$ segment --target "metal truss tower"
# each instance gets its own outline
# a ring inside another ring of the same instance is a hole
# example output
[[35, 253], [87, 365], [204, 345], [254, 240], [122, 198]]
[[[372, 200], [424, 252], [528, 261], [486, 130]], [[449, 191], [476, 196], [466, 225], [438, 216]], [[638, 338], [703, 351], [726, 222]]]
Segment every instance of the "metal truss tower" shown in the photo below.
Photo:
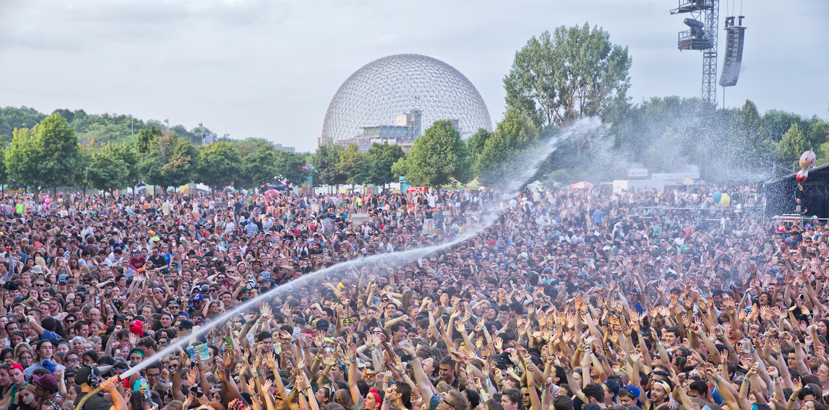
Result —
[[719, 13], [719, 0], [678, 0], [679, 4], [676, 9], [671, 10], [671, 14], [687, 13], [691, 16], [684, 19], [684, 23], [689, 26], [690, 30], [679, 32], [678, 39], [678, 50], [701, 50], [703, 54], [703, 69], [701, 93], [702, 99], [716, 106], [717, 98], [716, 94], [717, 78], [718, 23]]

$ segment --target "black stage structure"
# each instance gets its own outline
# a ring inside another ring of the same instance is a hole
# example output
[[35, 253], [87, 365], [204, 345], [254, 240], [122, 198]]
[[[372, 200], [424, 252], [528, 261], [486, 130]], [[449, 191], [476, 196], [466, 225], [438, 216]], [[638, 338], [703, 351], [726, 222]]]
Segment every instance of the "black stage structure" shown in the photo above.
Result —
[[806, 216], [816, 215], [820, 218], [829, 218], [829, 170], [829, 163], [821, 166], [812, 168], [809, 172], [807, 180], [801, 184], [802, 190], [798, 187], [798, 183], [795, 179], [796, 173], [767, 181], [763, 185], [762, 192], [766, 199], [766, 206], [765, 211], [767, 217], [794, 213], [797, 205], [796, 199], [800, 199], [802, 212]]

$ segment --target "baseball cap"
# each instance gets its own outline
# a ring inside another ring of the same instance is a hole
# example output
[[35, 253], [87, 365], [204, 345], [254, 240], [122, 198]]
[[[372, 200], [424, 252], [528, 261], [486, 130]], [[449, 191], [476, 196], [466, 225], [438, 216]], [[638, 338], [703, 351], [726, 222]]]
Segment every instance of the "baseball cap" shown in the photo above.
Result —
[[58, 383], [54, 376], [50, 374], [39, 376], [35, 374], [33, 377], [33, 383], [39, 386], [48, 392], [53, 393], [58, 391]]
[[140, 337], [144, 337], [143, 331], [144, 323], [138, 320], [134, 320], [129, 327], [129, 331], [134, 334], [135, 334]]

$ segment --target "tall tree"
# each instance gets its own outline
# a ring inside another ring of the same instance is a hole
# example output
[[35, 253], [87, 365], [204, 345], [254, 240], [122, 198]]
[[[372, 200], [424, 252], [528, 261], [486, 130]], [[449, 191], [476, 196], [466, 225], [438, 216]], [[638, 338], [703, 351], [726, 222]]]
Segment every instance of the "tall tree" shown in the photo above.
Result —
[[461, 183], [468, 183], [472, 178], [472, 159], [466, 145], [450, 121], [443, 120], [436, 122], [426, 130], [423, 136], [415, 140], [406, 160], [407, 173], [406, 178], [409, 184], [438, 188], [454, 179]]
[[822, 121], [816, 121], [810, 125], [806, 133], [806, 139], [810, 147], [817, 147], [821, 145], [829, 139], [829, 123]]
[[140, 130], [136, 138], [135, 147], [137, 153], [142, 156], [149, 154], [152, 146], [163, 134], [160, 128], [153, 126], [148, 129], [144, 129]]
[[264, 140], [245, 147], [250, 153], [242, 159], [244, 177], [240, 179], [240, 188], [244, 187], [257, 188], [265, 184], [274, 182], [274, 178], [279, 174], [278, 160], [276, 151], [272, 144]]
[[399, 160], [405, 157], [405, 153], [399, 145], [391, 144], [385, 143], [375, 143], [368, 149], [367, 153], [368, 161], [371, 166], [369, 178], [369, 182], [375, 185], [385, 185], [396, 181], [396, 179], [392, 171], [392, 166]]
[[11, 143], [4, 153], [6, 167], [9, 178], [17, 184], [23, 187], [31, 187], [38, 195], [41, 187], [40, 181], [44, 176], [38, 166], [37, 162], [39, 154], [36, 149], [35, 144], [35, 136], [38, 126], [37, 124], [31, 128], [15, 128], [13, 132], [13, 138]]
[[286, 151], [278, 151], [277, 156], [277, 170], [280, 178], [294, 186], [299, 187], [306, 182], [310, 171], [305, 166], [307, 165], [304, 156], [297, 153]]
[[483, 153], [484, 147], [491, 134], [490, 132], [484, 129], [479, 129], [467, 142], [467, 146], [472, 156], [475, 160]]
[[630, 85], [628, 74], [631, 64], [627, 49], [611, 43], [607, 32], [595, 26], [592, 31], [587, 23], [581, 27], [558, 27], [552, 35], [546, 31], [538, 38], [533, 37], [516, 55], [510, 73], [504, 78], [507, 105], [530, 117], [538, 129], [550, 125], [560, 125], [583, 116], [595, 116], [606, 117], [611, 104], [627, 104], [626, 93]]
[[214, 194], [224, 186], [228, 185], [238, 179], [242, 171], [242, 163], [240, 153], [236, 146], [229, 142], [217, 142], [211, 144], [203, 145], [198, 148], [198, 158], [194, 181], [209, 186]]
[[187, 140], [181, 139], [174, 133], [168, 133], [152, 139], [146, 153], [142, 155], [139, 167], [140, 172], [144, 177], [147, 183], [160, 186], [164, 192], [170, 186], [177, 188], [192, 181], [194, 174], [198, 153], [195, 147]]
[[0, 109], [0, 117], [3, 121], [0, 124], [0, 134], [10, 143], [15, 128], [32, 128], [44, 119], [47, 116], [33, 108], [23, 106], [19, 108], [13, 107], [7, 107]]
[[5, 150], [8, 148], [6, 143], [0, 140], [0, 185], [2, 185], [2, 194], [4, 197], [5, 191], [5, 185], [9, 183], [8, 177], [8, 173], [6, 168], [5, 157]]
[[125, 143], [116, 144], [114, 143], [107, 143], [103, 148], [91, 155], [89, 166], [86, 169], [86, 179], [92, 187], [114, 194], [115, 189], [122, 189], [128, 187], [134, 187], [137, 177], [137, 167], [138, 159], [137, 155], [131, 146]]
[[347, 176], [341, 172], [339, 166], [341, 154], [344, 150], [342, 146], [334, 144], [320, 146], [314, 156], [314, 167], [319, 176], [320, 182], [325, 185], [334, 186], [346, 183]]
[[479, 181], [486, 186], [498, 186], [503, 182], [510, 179], [509, 175], [516, 167], [514, 161], [519, 155], [535, 146], [538, 141], [538, 132], [528, 118], [518, 112], [515, 108], [511, 107], [507, 112], [503, 121], [497, 125], [496, 130], [486, 141], [476, 165], [476, 170], [479, 175]]
[[393, 175], [396, 180], [399, 180], [399, 177], [403, 176], [405, 177], [408, 173], [408, 162], [406, 157], [404, 157], [399, 159], [392, 165], [391, 170]]
[[340, 173], [346, 177], [346, 183], [351, 184], [353, 189], [354, 185], [361, 185], [367, 183], [370, 176], [371, 165], [368, 160], [365, 153], [362, 152], [356, 144], [349, 144], [348, 148], [340, 153], [340, 159], [338, 166]]
[[[10, 176], [15, 180], [34, 188], [38, 194], [41, 189], [73, 185], [76, 180], [78, 174], [82, 172], [81, 155], [77, 137], [74, 131], [60, 114], [56, 113], [46, 118], [39, 124], [31, 130], [14, 133], [14, 138], [19, 138], [16, 144], [13, 138], [11, 147], [7, 152], [7, 164]], [[37, 168], [33, 173], [32, 167]]]
[[789, 129], [782, 137], [779, 144], [780, 148], [780, 154], [783, 159], [799, 159], [803, 152], [807, 150], [806, 143], [803, 134], [799, 128], [797, 123], [792, 123]]

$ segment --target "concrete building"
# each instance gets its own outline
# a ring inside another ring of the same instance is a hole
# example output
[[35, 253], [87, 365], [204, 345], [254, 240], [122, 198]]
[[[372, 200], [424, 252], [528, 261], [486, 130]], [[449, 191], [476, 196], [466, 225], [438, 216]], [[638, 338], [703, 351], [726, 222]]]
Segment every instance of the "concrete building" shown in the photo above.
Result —
[[276, 150], [290, 152], [295, 152], [295, 147], [290, 147], [284, 146], [281, 144], [274, 144], [274, 147]]

